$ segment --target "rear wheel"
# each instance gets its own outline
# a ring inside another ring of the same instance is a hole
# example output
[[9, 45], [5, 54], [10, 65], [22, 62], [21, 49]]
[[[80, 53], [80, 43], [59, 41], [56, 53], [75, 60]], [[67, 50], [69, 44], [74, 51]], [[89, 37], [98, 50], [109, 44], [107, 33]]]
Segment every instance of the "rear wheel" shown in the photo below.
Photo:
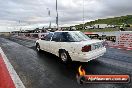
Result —
[[40, 46], [39, 44], [36, 44], [36, 48], [37, 52], [40, 52], [41, 51]]
[[60, 52], [60, 56], [61, 60], [65, 63], [67, 63], [71, 62], [71, 59], [67, 51], [64, 50]]

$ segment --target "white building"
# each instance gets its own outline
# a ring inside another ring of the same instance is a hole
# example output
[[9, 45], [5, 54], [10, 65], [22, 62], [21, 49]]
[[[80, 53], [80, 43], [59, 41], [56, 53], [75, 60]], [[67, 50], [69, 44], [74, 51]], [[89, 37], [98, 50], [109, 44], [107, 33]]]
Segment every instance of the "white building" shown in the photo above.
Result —
[[96, 24], [95, 23], [94, 28], [99, 28], [104, 29], [102, 28], [107, 28], [109, 26], [106, 24]]

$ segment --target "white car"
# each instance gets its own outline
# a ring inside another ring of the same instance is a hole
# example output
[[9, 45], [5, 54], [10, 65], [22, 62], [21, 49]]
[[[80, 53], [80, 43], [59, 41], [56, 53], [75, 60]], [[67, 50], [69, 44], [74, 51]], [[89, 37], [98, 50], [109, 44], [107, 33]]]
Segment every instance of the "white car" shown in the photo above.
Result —
[[62, 61], [65, 62], [74, 61], [87, 62], [91, 60], [95, 59], [103, 55], [106, 51], [106, 49], [104, 45], [103, 46], [103, 41], [97, 40], [92, 40], [84, 34], [82, 32], [78, 31], [58, 31], [54, 32], [51, 32], [46, 36], [45, 37], [40, 39], [36, 41], [36, 49], [39, 53], [40, 50], [44, 50], [45, 51], [53, 54], [61, 58]]

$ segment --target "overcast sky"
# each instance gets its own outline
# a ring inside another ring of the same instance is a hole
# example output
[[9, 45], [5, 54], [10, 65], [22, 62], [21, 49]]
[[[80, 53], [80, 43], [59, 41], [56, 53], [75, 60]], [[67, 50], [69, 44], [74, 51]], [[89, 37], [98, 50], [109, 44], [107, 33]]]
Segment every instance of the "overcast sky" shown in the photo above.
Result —
[[[56, 9], [56, 0], [0, 0], [0, 31], [6, 31], [19, 30], [21, 25], [21, 27], [22, 29], [33, 28], [45, 26], [48, 26], [49, 24], [50, 19], [52, 23], [54, 25], [55, 25]], [[84, 7], [85, 21], [95, 20], [95, 19], [111, 17], [118, 16], [127, 15], [131, 15], [132, 13], [132, 4], [131, 6], [132, 0], [84, 0]], [[82, 23], [83, 15], [83, 0], [58, 0], [58, 4], [59, 20], [59, 25], [62, 26], [67, 26]], [[48, 16], [48, 7], [51, 12], [51, 17]]]

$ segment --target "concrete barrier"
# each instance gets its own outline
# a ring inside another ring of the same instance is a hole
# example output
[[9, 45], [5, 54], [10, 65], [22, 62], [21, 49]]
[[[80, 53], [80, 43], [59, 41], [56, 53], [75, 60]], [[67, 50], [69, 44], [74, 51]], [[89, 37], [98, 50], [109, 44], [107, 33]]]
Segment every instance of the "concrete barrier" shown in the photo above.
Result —
[[[86, 32], [84, 33], [88, 35], [93, 34], [98, 34], [99, 35], [98, 39], [105, 39], [108, 45], [108, 46], [120, 49], [123, 49], [132, 50], [132, 31], [119, 31], [121, 32], [117, 31], [119, 32], [92, 32], [88, 33], [90, 32]], [[105, 36], [104, 38], [102, 37]], [[101, 37], [103, 38], [100, 38]]]

